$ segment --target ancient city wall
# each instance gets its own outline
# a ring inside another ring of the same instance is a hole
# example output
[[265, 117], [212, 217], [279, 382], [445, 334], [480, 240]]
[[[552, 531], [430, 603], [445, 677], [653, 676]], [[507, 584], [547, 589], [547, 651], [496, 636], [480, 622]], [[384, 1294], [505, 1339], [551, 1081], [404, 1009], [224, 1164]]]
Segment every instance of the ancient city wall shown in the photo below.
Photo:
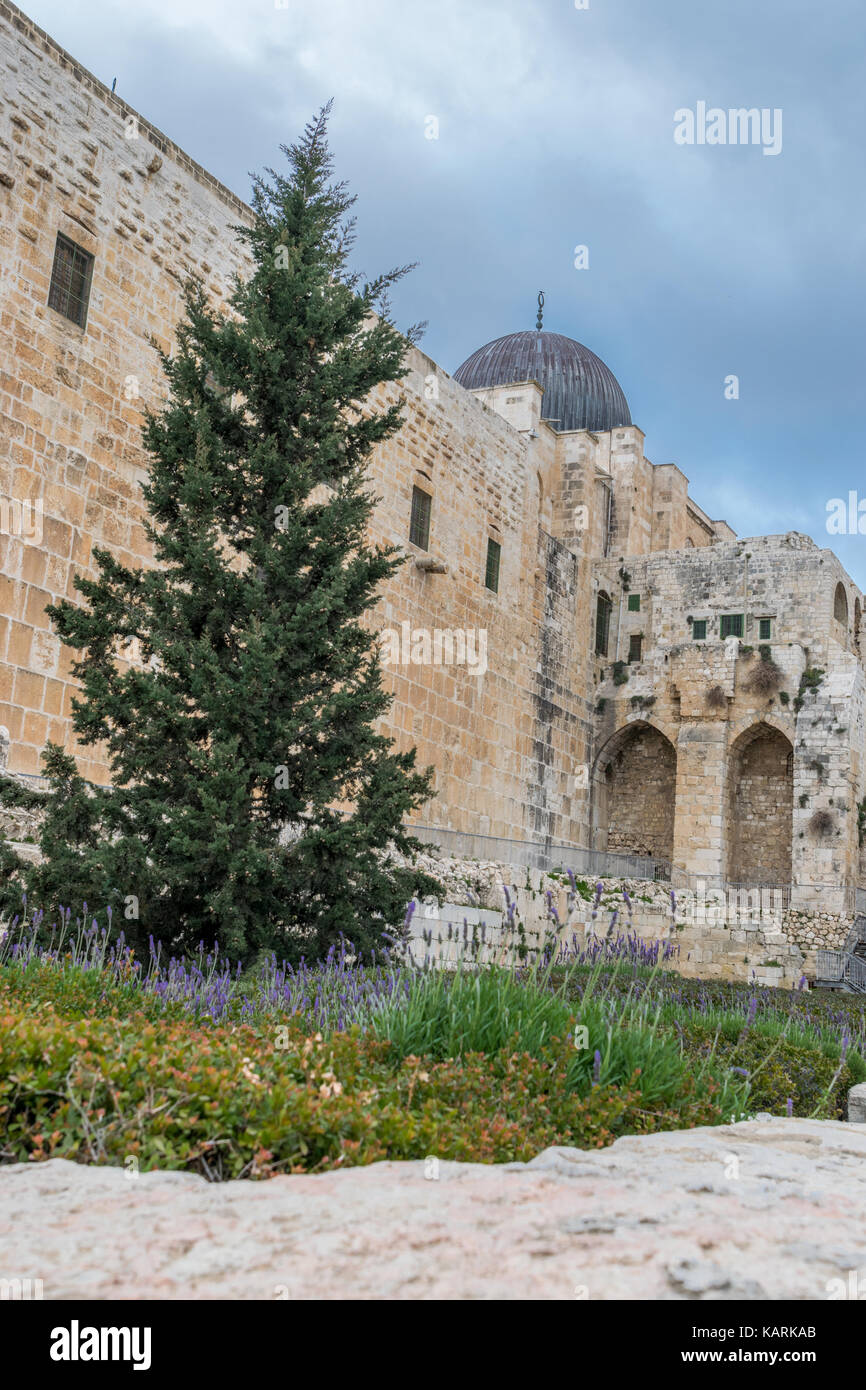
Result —
[[[223, 299], [241, 262], [230, 226], [249, 216], [243, 204], [144, 120], [132, 122], [127, 108], [9, 4], [0, 3], [0, 61], [4, 70], [0, 115], [0, 499], [43, 503], [42, 538], [0, 533], [0, 722], [11, 736], [10, 769], [37, 774], [46, 739], [66, 743], [70, 738], [71, 657], [51, 632], [44, 606], [63, 597], [74, 598], [73, 575], [91, 573], [92, 544], [109, 545], [126, 564], [145, 564], [151, 555], [142, 527], [138, 486], [146, 466], [139, 441], [143, 407], [160, 399], [159, 365], [147, 335], [168, 350], [181, 309], [181, 282], [190, 271], [200, 275], [216, 300]], [[46, 304], [58, 231], [96, 257], [85, 331]], [[80, 766], [85, 777], [102, 781], [106, 769], [94, 750], [84, 750]]]

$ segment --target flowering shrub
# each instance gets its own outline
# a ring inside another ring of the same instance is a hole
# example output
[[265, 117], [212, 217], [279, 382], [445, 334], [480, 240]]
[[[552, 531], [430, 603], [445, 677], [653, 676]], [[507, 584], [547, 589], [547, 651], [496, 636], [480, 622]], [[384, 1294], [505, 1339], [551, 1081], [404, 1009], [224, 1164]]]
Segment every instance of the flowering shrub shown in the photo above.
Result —
[[720, 1122], [725, 1117], [711, 1086], [700, 1095], [686, 1073], [675, 1104], [647, 1105], [634, 1085], [595, 1085], [582, 1097], [569, 1086], [568, 1070], [574, 1054], [573, 1040], [551, 1040], [537, 1058], [511, 1048], [438, 1062], [407, 1055], [396, 1066], [389, 1044], [355, 1031], [325, 1039], [291, 1023], [265, 1031], [245, 1025], [195, 1027], [188, 1022], [149, 1021], [138, 1015], [82, 1018], [72, 1022], [46, 1002], [23, 1014], [5, 979], [0, 979], [0, 1157], [5, 1163], [61, 1157], [79, 1161], [184, 1169], [218, 1180], [320, 1170], [387, 1159], [437, 1158], [484, 1162], [527, 1160], [549, 1145], [605, 1146], [619, 1134]]
[[[0, 943], [0, 1163], [63, 1156], [78, 1161], [186, 1169], [214, 1179], [314, 1171], [387, 1159], [436, 1157], [487, 1162], [527, 1160], [549, 1145], [603, 1146], [622, 1134], [727, 1122], [733, 1112], [844, 1116], [846, 1089], [866, 1076], [863, 1005], [856, 1000], [685, 979], [664, 969], [675, 948], [616, 930], [618, 910], [606, 930], [588, 943], [523, 955], [518, 966], [444, 971], [420, 968], [386, 952], [373, 964], [360, 964], [347, 941], [318, 964], [279, 965], [271, 955], [243, 974], [214, 952], [167, 962], [157, 949], [142, 963], [112, 934], [65, 919], [52, 931], [38, 918], [15, 926]], [[592, 915], [597, 916], [602, 886], [597, 884]]]

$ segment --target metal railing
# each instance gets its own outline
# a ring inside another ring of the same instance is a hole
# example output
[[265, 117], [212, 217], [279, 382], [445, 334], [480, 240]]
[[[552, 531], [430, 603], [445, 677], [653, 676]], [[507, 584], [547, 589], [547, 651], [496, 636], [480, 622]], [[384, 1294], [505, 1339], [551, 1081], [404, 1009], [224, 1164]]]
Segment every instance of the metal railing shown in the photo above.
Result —
[[404, 828], [422, 842], [434, 845], [456, 858], [506, 863], [522, 868], [534, 868], [540, 870], [570, 869], [576, 874], [598, 877], [614, 877], [666, 881], [670, 875], [670, 863], [642, 856], [588, 849], [549, 840], [537, 841], [521, 841], [469, 832], [454, 831], [446, 828], [407, 823]]
[[815, 952], [816, 964], [816, 981], [826, 983], [840, 983], [844, 980], [845, 960], [845, 952], [820, 949]]
[[866, 994], [866, 961], [847, 952], [826, 950], [816, 950], [816, 982], [820, 984], [834, 984], [848, 987], [851, 991]]

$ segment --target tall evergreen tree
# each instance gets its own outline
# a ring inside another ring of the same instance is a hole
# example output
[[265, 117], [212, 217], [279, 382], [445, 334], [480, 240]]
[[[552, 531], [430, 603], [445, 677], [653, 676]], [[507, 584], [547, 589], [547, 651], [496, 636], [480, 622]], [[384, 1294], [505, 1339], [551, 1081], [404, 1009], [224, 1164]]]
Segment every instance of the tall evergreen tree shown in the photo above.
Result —
[[[365, 622], [380, 586], [403, 560], [395, 548], [371, 546], [367, 528], [375, 502], [365, 474], [370, 452], [402, 426], [401, 402], [377, 409], [369, 399], [375, 387], [406, 375], [405, 351], [418, 329], [401, 336], [391, 321], [387, 296], [408, 265], [364, 284], [347, 268], [355, 223], [346, 216], [355, 199], [333, 177], [327, 139], [328, 105], [288, 149], [288, 178], [270, 170], [253, 184], [254, 225], [235, 229], [250, 250], [254, 271], [236, 282], [227, 315], [213, 311], [199, 282], [190, 282], [174, 355], [160, 355], [170, 394], [165, 408], [147, 415], [143, 441], [152, 461], [144, 492], [157, 567], [136, 570], [96, 548], [97, 578], [76, 580], [84, 605], [62, 602], [48, 610], [64, 643], [75, 649], [81, 693], [72, 716], [78, 741], [107, 748], [113, 786], [89, 792], [68, 755], [49, 747], [47, 768], [60, 795], [49, 797], [42, 866], [15, 866], [4, 907], [22, 883], [47, 908], [85, 892], [91, 907], [112, 903], [128, 934], [143, 941], [149, 933], [177, 949], [213, 942], [244, 959], [263, 948], [313, 955], [344, 933], [365, 950], [402, 919], [408, 897], [433, 885], [390, 861], [388, 846], [410, 853], [419, 845], [401, 829], [405, 815], [431, 794], [430, 778], [375, 727], [392, 699], [383, 689], [376, 639]], [[121, 675], [116, 658], [133, 641], [142, 659]]]

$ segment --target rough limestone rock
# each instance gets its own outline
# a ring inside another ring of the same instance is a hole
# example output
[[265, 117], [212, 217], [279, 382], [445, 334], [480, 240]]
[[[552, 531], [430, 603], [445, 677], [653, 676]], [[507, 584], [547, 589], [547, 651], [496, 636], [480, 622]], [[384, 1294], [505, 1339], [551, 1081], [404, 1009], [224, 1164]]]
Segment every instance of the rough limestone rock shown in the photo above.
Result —
[[848, 1117], [849, 1123], [866, 1124], [866, 1083], [861, 1083], [851, 1088], [848, 1093]]
[[866, 1129], [841, 1123], [775, 1118], [714, 1128], [622, 1138], [606, 1150], [549, 1149], [528, 1164], [482, 1166], [432, 1161], [385, 1163], [333, 1173], [211, 1185], [195, 1176], [163, 1171], [132, 1178], [119, 1168], [78, 1166], [63, 1160], [0, 1168], [0, 1278], [42, 1278], [45, 1299], [228, 1298], [269, 1299], [826, 1299], [866, 1265]]

